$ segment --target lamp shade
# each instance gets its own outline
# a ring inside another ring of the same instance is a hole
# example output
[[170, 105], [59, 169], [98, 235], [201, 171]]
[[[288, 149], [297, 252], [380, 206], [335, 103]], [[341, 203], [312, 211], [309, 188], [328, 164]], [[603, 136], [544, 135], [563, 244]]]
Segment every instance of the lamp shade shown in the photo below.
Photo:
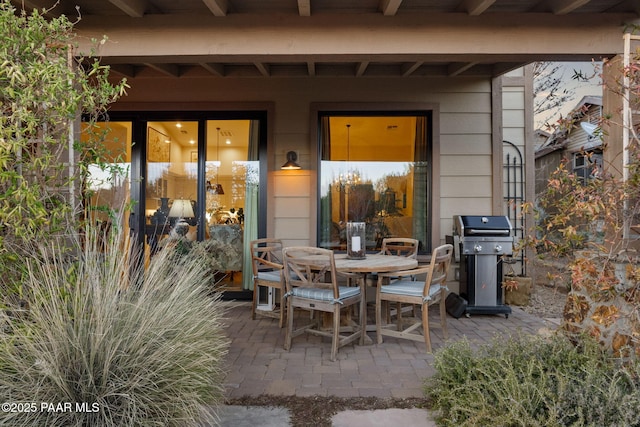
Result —
[[286, 170], [297, 170], [301, 169], [300, 165], [298, 164], [297, 163], [297, 153], [294, 151], [288, 151], [286, 157], [287, 155], [287, 159], [286, 163], [281, 166], [281, 169]]
[[190, 200], [184, 199], [178, 199], [174, 200], [169, 212], [169, 218], [191, 218], [195, 217], [192, 205]]

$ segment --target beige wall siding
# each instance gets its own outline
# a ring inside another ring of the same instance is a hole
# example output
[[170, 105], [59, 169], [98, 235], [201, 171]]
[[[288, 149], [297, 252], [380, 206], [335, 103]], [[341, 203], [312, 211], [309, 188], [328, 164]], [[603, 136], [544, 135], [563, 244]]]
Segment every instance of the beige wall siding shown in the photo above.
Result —
[[312, 184], [310, 171], [271, 171], [273, 186], [272, 190], [274, 205], [274, 235], [284, 240], [283, 243], [288, 246], [295, 245], [310, 245], [309, 232], [311, 214], [309, 200], [309, 189]]
[[[453, 214], [476, 213], [491, 213], [492, 200], [491, 185], [493, 174], [491, 163], [492, 154], [491, 83], [487, 78], [366, 78], [278, 79], [226, 78], [132, 79], [129, 94], [114, 109], [126, 110], [148, 108], [152, 104], [154, 109], [237, 109], [243, 103], [273, 103], [274, 111], [271, 147], [269, 156], [270, 184], [268, 199], [274, 205], [269, 207], [268, 235], [281, 238], [292, 244], [315, 244], [316, 222], [315, 135], [310, 135], [311, 109], [312, 103], [358, 103], [382, 110], [390, 103], [429, 103], [439, 106], [439, 155], [433, 163], [440, 166], [438, 210], [433, 213], [438, 236], [434, 236], [434, 243], [443, 242], [446, 234], [450, 234]], [[281, 172], [279, 168], [285, 161], [285, 153], [290, 150], [298, 151], [300, 164], [309, 174], [302, 176]], [[145, 108], [137, 104], [145, 100]], [[301, 207], [292, 211], [291, 206]]]

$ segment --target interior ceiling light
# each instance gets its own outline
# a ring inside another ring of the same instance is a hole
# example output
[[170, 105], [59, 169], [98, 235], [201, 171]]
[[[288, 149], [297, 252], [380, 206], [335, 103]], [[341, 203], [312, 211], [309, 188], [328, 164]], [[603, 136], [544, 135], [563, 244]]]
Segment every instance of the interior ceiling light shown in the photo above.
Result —
[[206, 185], [206, 190], [209, 194], [216, 195], [223, 195], [224, 191], [222, 185], [218, 183], [219, 169], [221, 165], [219, 154], [219, 148], [220, 128], [218, 127], [216, 128], [217, 132], [217, 154], [216, 159], [219, 164], [216, 171], [215, 181], [216, 183], [212, 185], [211, 181], [207, 180]]

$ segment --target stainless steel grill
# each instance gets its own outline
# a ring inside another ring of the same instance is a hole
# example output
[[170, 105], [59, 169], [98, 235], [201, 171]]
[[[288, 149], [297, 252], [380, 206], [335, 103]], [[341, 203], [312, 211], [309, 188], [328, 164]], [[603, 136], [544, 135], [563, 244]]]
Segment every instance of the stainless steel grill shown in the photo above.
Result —
[[511, 312], [511, 308], [503, 304], [502, 280], [503, 282], [502, 257], [513, 253], [513, 245], [512, 226], [507, 216], [455, 215], [454, 220], [454, 239], [460, 262], [460, 295], [468, 301], [466, 313], [493, 314], [503, 314], [507, 317]]

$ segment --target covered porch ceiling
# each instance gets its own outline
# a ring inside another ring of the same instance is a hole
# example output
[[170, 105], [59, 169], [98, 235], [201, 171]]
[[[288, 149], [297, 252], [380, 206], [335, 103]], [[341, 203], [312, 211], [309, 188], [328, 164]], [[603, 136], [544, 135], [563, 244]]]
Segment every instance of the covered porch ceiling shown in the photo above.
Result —
[[111, 65], [113, 71], [129, 78], [242, 77], [280, 78], [337, 76], [352, 77], [479, 76], [494, 77], [534, 61], [581, 61], [600, 60], [622, 51], [622, 32], [639, 20], [640, 0], [243, 0], [76, 0], [72, 1], [40, 0], [12, 0], [17, 7], [48, 9], [47, 16], [68, 15], [72, 20], [81, 15], [77, 28], [81, 49], [88, 49], [90, 37], [109, 36], [99, 53], [104, 64]]

